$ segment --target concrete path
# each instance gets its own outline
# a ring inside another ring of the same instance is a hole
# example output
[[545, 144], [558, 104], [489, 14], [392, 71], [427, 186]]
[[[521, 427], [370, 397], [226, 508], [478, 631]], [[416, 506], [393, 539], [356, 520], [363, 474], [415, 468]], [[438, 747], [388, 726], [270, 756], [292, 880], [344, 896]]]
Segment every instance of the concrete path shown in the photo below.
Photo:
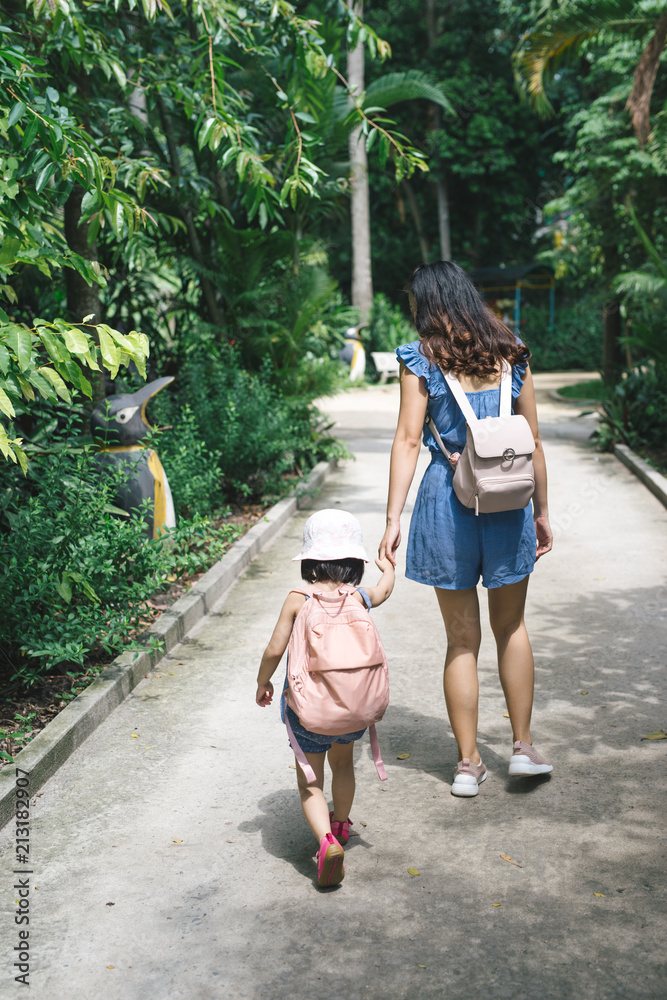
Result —
[[[665, 727], [667, 512], [618, 461], [589, 449], [590, 420], [541, 393], [541, 417], [549, 467], [556, 548], [536, 567], [529, 593], [528, 621], [538, 664], [534, 740], [556, 763], [552, 778], [508, 780], [509, 731], [487, 628], [481, 655], [480, 746], [490, 774], [475, 800], [456, 799], [449, 792], [457, 752], [446, 719], [441, 690], [443, 632], [433, 592], [399, 576], [393, 598], [375, 614], [391, 660], [392, 703], [379, 730], [389, 781], [377, 782], [366, 740], [358, 750], [358, 790], [343, 885], [325, 893], [314, 888], [314, 842], [301, 815], [290, 754], [276, 708], [260, 711], [253, 702], [259, 658], [287, 591], [299, 581], [296, 555], [307, 511], [256, 561], [220, 607], [105, 722], [35, 798], [31, 811], [30, 984], [37, 1000], [227, 1000], [427, 1000], [664, 998], [665, 994], [665, 743], [641, 741], [643, 734]], [[389, 450], [397, 411], [397, 388], [351, 392], [327, 404], [358, 460], [340, 469], [313, 506], [340, 506], [359, 515], [370, 551], [382, 534]], [[2, 832], [2, 999], [22, 995], [11, 965], [19, 929], [14, 923], [13, 829]]]

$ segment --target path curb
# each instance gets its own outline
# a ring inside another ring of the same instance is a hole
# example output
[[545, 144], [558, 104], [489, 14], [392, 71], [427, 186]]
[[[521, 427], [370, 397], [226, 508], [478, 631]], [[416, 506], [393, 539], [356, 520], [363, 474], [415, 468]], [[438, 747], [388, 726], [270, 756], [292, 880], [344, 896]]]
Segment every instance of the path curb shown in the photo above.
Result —
[[0, 772], [0, 828], [15, 815], [15, 767], [29, 773], [31, 796], [49, 779], [68, 758], [129, 694], [147, 672], [158, 664], [213, 607], [255, 557], [262, 552], [302, 505], [303, 499], [318, 490], [337, 465], [336, 460], [318, 463], [304, 482], [299, 485], [293, 494], [274, 505], [263, 518], [231, 546], [227, 553], [183, 596], [176, 601], [146, 632], [148, 646], [152, 637], [161, 640], [164, 648], [125, 652], [116, 657], [89, 686], [68, 704], [16, 757], [13, 765], [7, 765]]
[[626, 445], [616, 444], [613, 449], [615, 456], [635, 474], [640, 480], [660, 501], [667, 508], [667, 478], [653, 468]]

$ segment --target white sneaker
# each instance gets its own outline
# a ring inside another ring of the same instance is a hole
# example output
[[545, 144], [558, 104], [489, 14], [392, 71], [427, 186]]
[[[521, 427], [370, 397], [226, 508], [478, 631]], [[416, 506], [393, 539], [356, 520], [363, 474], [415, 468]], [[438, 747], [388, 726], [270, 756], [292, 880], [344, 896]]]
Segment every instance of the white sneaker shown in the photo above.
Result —
[[480, 760], [480, 764], [473, 764], [468, 758], [464, 758], [458, 762], [454, 775], [451, 791], [452, 795], [468, 797], [477, 795], [479, 790], [479, 784], [486, 779], [487, 773], [486, 767]]
[[535, 750], [533, 746], [522, 741], [516, 741], [513, 745], [513, 753], [509, 762], [509, 776], [533, 776], [553, 772], [553, 765]]

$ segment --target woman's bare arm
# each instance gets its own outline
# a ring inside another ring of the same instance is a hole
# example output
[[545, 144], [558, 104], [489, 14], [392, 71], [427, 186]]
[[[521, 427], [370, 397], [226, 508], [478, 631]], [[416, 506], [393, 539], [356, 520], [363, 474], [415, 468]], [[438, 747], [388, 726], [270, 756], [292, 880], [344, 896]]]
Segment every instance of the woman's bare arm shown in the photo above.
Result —
[[539, 431], [537, 412], [532, 374], [529, 367], [527, 367], [520, 396], [514, 400], [514, 412], [524, 416], [529, 424], [535, 440], [535, 450], [533, 454], [533, 462], [536, 486], [533, 498], [533, 507], [537, 541], [537, 558], [551, 550], [553, 542], [553, 537], [549, 521], [547, 493], [547, 475], [545, 458]]
[[397, 550], [401, 541], [400, 518], [415, 472], [421, 444], [423, 426], [427, 408], [428, 396], [425, 380], [410, 372], [401, 361], [400, 378], [400, 407], [397, 428], [392, 448], [390, 466], [390, 476], [386, 520], [387, 526], [379, 548], [379, 556], [381, 560], [387, 558], [395, 567]]

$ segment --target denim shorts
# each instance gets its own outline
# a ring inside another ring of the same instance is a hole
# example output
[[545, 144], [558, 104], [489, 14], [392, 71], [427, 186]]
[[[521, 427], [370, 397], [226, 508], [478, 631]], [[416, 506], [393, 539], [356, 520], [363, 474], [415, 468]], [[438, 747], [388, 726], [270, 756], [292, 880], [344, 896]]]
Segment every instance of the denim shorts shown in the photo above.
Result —
[[286, 678], [280, 703], [281, 720], [285, 723], [285, 712], [287, 712], [292, 730], [300, 746], [304, 753], [326, 753], [334, 743], [341, 744], [348, 744], [360, 739], [364, 734], [365, 730], [334, 736], [315, 733], [307, 730], [302, 726], [297, 715], [285, 702], [284, 690], [287, 686], [287, 678]]

